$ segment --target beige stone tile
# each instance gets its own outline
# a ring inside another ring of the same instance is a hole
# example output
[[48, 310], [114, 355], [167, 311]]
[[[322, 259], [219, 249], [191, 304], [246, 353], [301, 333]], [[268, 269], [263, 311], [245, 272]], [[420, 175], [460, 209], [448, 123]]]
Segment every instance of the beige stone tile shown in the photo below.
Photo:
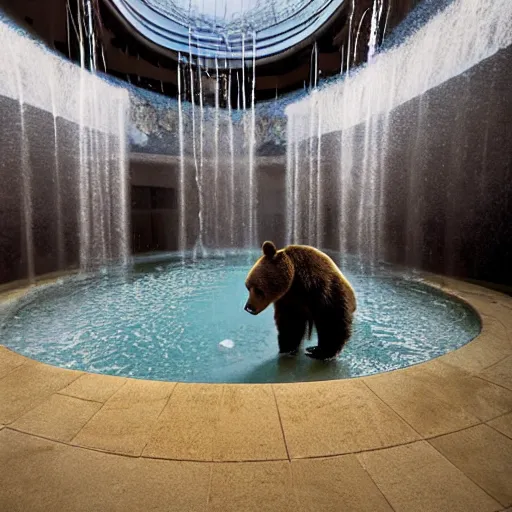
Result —
[[208, 512], [295, 512], [297, 507], [293, 492], [291, 473], [288, 461], [274, 461], [270, 462], [225, 463], [213, 465], [209, 501], [210, 507]]
[[157, 457], [182, 460], [213, 460], [213, 443], [218, 423], [223, 386], [212, 384], [177, 384], [168, 403], [159, 417], [148, 444], [143, 452], [143, 456]]
[[7, 512], [168, 512], [173, 511], [206, 512], [210, 470], [209, 464], [133, 458], [102, 453], [61, 444], [4, 429], [0, 434], [0, 495], [0, 510]]
[[468, 477], [504, 506], [512, 505], [512, 440], [486, 425], [479, 425], [468, 429], [429, 440], [431, 444]]
[[425, 441], [421, 441], [412, 444], [358, 454], [357, 457], [363, 465], [396, 512], [437, 512], [441, 511], [460, 512], [489, 512], [499, 510], [501, 506]]
[[355, 455], [346, 455], [339, 457], [332, 457], [324, 459], [309, 459], [293, 460], [291, 464], [295, 494], [298, 500], [298, 509], [303, 512], [366, 512], [392, 512], [392, 509], [378, 488], [358, 461]]
[[124, 384], [126, 383], [127, 379], [121, 377], [86, 373], [59, 392], [60, 393], [78, 398], [100, 402], [104, 403]]
[[0, 422], [6, 424], [10, 423], [32, 408], [39, 404], [52, 394], [58, 391], [80, 376], [81, 373], [62, 369], [51, 366], [29, 361], [11, 372], [0, 380]]
[[485, 370], [478, 374], [483, 378], [494, 383], [512, 390], [512, 356], [509, 356], [500, 362]]
[[220, 461], [264, 460], [273, 459], [287, 459], [287, 453], [274, 395], [271, 387], [264, 385], [225, 385], [223, 391], [218, 426], [213, 446], [213, 459]]
[[507, 414], [487, 422], [489, 425], [503, 434], [507, 436], [512, 439], [512, 413]]
[[467, 302], [482, 315], [493, 317], [502, 323], [508, 331], [509, 342], [512, 342], [512, 297], [493, 290], [468, 283], [449, 279], [443, 279], [443, 288], [447, 291], [452, 291], [459, 297]]
[[341, 454], [384, 447], [412, 441], [419, 437], [395, 412], [381, 401], [367, 388], [362, 380], [350, 380], [284, 385], [274, 385], [278, 405], [287, 445], [291, 458], [297, 458]]
[[0, 379], [16, 368], [28, 361], [27, 358], [24, 357], [0, 345]]
[[[31, 289], [28, 287], [12, 289], [7, 289], [2, 285], [0, 285], [0, 304], [5, 304], [10, 302], [14, 302], [25, 296]], [[11, 284], [9, 282], [9, 287]]]
[[509, 342], [506, 330], [502, 324], [496, 320], [490, 317], [484, 317], [484, 322], [483, 329], [480, 335], [475, 339], [466, 345], [441, 357], [440, 360], [449, 364], [459, 367], [472, 373], [477, 373], [491, 366], [504, 359], [508, 354], [512, 354], [512, 344]]
[[28, 412], [13, 423], [12, 427], [19, 430], [52, 439], [64, 442], [68, 442], [72, 440], [80, 430], [100, 408], [101, 404], [96, 402], [88, 401], [62, 395], [54, 394], [47, 400]]
[[165, 406], [171, 394], [175, 384], [162, 382], [129, 379], [103, 406], [99, 411], [84, 427], [71, 442], [81, 446], [130, 455], [140, 455], [149, 438], [150, 433], [159, 415]]
[[425, 364], [394, 372], [363, 378], [369, 387], [422, 435], [426, 437], [444, 434], [477, 424], [512, 410], [512, 392], [476, 377], [456, 367], [435, 360]]
[[496, 303], [511, 304], [512, 306], [512, 299], [507, 295], [503, 293], [484, 286], [484, 284], [480, 285], [445, 276], [437, 276], [437, 281], [442, 284], [443, 287], [453, 291], [453, 292], [468, 295]]
[[502, 323], [508, 331], [510, 340], [510, 336], [512, 327], [512, 302], [511, 298], [504, 295], [491, 292], [491, 294], [485, 294], [466, 292], [461, 292], [457, 294], [465, 300], [479, 312], [480, 314], [489, 316], [494, 318]]

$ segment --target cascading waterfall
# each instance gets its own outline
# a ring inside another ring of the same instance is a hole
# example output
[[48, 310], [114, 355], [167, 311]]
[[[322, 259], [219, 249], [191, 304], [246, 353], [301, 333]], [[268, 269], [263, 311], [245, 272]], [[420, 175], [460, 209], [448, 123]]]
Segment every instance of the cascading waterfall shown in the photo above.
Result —
[[[192, 63], [192, 47], [189, 46], [187, 77], [180, 59], [178, 63], [178, 100], [177, 104], [179, 156], [179, 221], [180, 231], [178, 246], [184, 255], [191, 249], [193, 258], [202, 258], [221, 250], [247, 248], [257, 246], [258, 219], [256, 141], [256, 103], [255, 92], [256, 54], [247, 55], [245, 40], [243, 51], [242, 70], [229, 69], [227, 60], [222, 64], [215, 59], [210, 70], [202, 62]], [[190, 96], [190, 109], [183, 100], [185, 83]], [[238, 110], [232, 107], [231, 96], [236, 92]], [[246, 76], [252, 64], [252, 80]], [[252, 46], [256, 46], [256, 37], [254, 33]], [[244, 81], [235, 82], [241, 75]], [[220, 106], [226, 100], [226, 109]], [[246, 90], [245, 79], [250, 89]], [[189, 35], [189, 45], [193, 43]], [[242, 99], [248, 94], [247, 100]]]
[[64, 268], [65, 262], [65, 258], [63, 219], [61, 189], [61, 174], [59, 154], [59, 134], [57, 120], [55, 83], [52, 77], [48, 77], [49, 81], [52, 107], [53, 125], [54, 147], [54, 176], [56, 192], [55, 203], [56, 215], [57, 219], [56, 223], [57, 235], [57, 260], [58, 268]]
[[27, 135], [25, 116], [24, 89], [19, 68], [14, 57], [14, 53], [11, 46], [11, 52], [13, 56], [13, 65], [15, 73], [20, 115], [21, 139], [21, 177], [22, 185], [21, 190], [23, 209], [23, 219], [24, 239], [27, 263], [27, 277], [30, 283], [34, 280], [35, 276], [34, 246], [33, 237], [33, 208], [31, 178], [30, 155], [29, 141]]
[[204, 127], [205, 123], [203, 93], [203, 82], [202, 77], [201, 68], [198, 64], [197, 70], [199, 86], [199, 106], [200, 110], [199, 143], [199, 161], [198, 184], [199, 208], [200, 221], [199, 236], [197, 243], [196, 250], [202, 258], [206, 255], [204, 243], [204, 232], [205, 226], [203, 210], [205, 201], [204, 196], [205, 192], [203, 184], [204, 180]]
[[[64, 266], [79, 266], [83, 271], [107, 265], [111, 262], [129, 262], [126, 154], [126, 116], [129, 106], [128, 92], [124, 88], [114, 86], [85, 70], [84, 52], [81, 53], [81, 68], [64, 60], [19, 30], [13, 28], [3, 17], [0, 21], [0, 45], [6, 50], [0, 54], [0, 95], [18, 102], [20, 114], [20, 131], [19, 178], [17, 188], [3, 194], [19, 192], [20, 196], [16, 206], [23, 220], [22, 257], [27, 266], [23, 276], [32, 281], [39, 272], [36, 262], [43, 261], [42, 271], [62, 270]], [[52, 145], [55, 179], [37, 187], [33, 185], [40, 178], [38, 151], [42, 151], [41, 138]], [[12, 177], [3, 174], [13, 172], [13, 166], [0, 169], [0, 178], [12, 181]], [[0, 205], [8, 204], [0, 196]], [[64, 180], [66, 184], [66, 194], [62, 191]], [[84, 43], [85, 37], [82, 32], [80, 40]], [[78, 245], [78, 255], [72, 249]], [[7, 140], [3, 147], [10, 146]]]
[[[383, 239], [383, 225], [387, 214], [384, 189], [388, 183], [387, 175], [390, 146], [390, 113], [411, 100], [419, 98], [417, 118], [411, 125], [421, 131], [425, 107], [422, 95], [464, 72], [512, 43], [512, 3], [508, 0], [476, 0], [471, 3], [455, 0], [399, 45], [381, 53], [375, 52], [379, 24], [387, 22], [389, 11], [383, 16], [383, 1], [374, 0], [367, 65], [344, 75], [338, 81], [312, 91], [309, 96], [287, 107], [288, 126], [287, 135], [287, 185], [288, 241], [295, 243], [318, 243], [318, 230], [305, 229], [308, 219], [315, 210], [325, 212], [325, 198], [310, 193], [313, 204], [303, 200], [306, 190], [300, 177], [304, 171], [299, 164], [307, 155], [313, 159], [309, 166], [311, 173], [317, 158], [312, 137], [339, 141], [338, 163], [328, 162], [336, 170], [331, 188], [337, 187], [334, 216], [338, 211], [337, 224], [339, 247], [342, 251], [366, 255], [374, 261], [384, 256], [387, 241]], [[411, 172], [408, 237], [407, 248], [413, 260], [417, 258], [416, 250], [423, 241], [418, 219], [422, 208], [420, 200], [413, 193], [423, 179], [418, 173]], [[424, 159], [421, 139], [415, 139], [407, 166], [413, 171]], [[356, 56], [349, 38], [346, 61]], [[316, 125], [318, 129], [315, 135], [311, 127]]]
[[229, 221], [230, 237], [229, 239], [230, 247], [234, 247], [235, 243], [235, 234], [234, 230], [235, 222], [235, 165], [234, 142], [234, 129], [233, 125], [231, 101], [232, 83], [232, 74], [230, 70], [228, 80], [228, 126], [229, 148], [229, 157], [230, 155], [229, 164], [230, 177], [229, 184]]
[[377, 48], [377, 40], [381, 19], [383, 7], [383, 0], [374, 0], [373, 7], [372, 15], [370, 32], [370, 36], [368, 44], [368, 62], [370, 63], [372, 60]]
[[177, 78], [178, 90], [178, 113], [179, 145], [180, 158], [179, 163], [179, 182], [180, 186], [179, 215], [180, 220], [179, 235], [179, 250], [184, 253], [187, 247], [187, 213], [186, 190], [185, 161], [184, 130], [183, 109], [181, 63], [181, 53], [178, 56]]
[[256, 35], [254, 32], [253, 37], [253, 44], [252, 51], [253, 55], [252, 64], [252, 76], [251, 99], [250, 125], [249, 146], [249, 154], [248, 156], [249, 164], [249, 247], [254, 247], [257, 243], [255, 235], [255, 230], [257, 223], [256, 211], [257, 205], [257, 193], [255, 177], [256, 128], [255, 113], [255, 92], [256, 70], [256, 63], [255, 59], [256, 51]]
[[[215, 103], [214, 126], [214, 181], [216, 185], [214, 192], [214, 222], [216, 227], [220, 224], [219, 211], [219, 201], [220, 199], [218, 183], [219, 183], [219, 127], [220, 129], [219, 120], [220, 99], [219, 96], [219, 71], [217, 58], [215, 61]], [[215, 247], [219, 247], [219, 230], [215, 230]]]

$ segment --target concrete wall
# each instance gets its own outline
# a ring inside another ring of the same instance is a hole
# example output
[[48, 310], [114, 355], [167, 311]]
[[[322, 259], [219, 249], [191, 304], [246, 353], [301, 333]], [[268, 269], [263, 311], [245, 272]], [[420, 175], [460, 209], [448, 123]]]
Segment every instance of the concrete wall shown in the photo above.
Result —
[[[407, 264], [438, 272], [512, 285], [512, 94], [512, 51], [510, 47], [461, 76], [394, 110], [390, 117], [388, 151], [385, 164], [384, 197], [379, 223], [384, 244], [382, 256], [388, 261]], [[61, 119], [57, 120], [58, 143], [56, 148], [52, 116], [26, 106], [24, 111], [26, 136], [23, 143], [19, 102], [0, 98], [0, 216], [0, 284], [27, 276], [27, 256], [22, 172], [23, 152], [28, 148], [35, 265], [35, 272], [39, 274], [76, 266], [78, 262], [77, 172], [79, 167], [77, 127]], [[179, 224], [179, 160], [175, 157], [132, 154], [130, 159], [131, 189], [131, 246], [136, 253], [152, 250], [175, 250], [178, 246]], [[272, 239], [279, 245], [285, 244], [286, 199], [285, 182], [285, 156], [256, 158], [258, 220], [258, 240]], [[324, 247], [339, 248], [340, 186], [339, 132], [322, 137], [322, 243]], [[194, 182], [193, 162], [188, 159], [185, 164], [187, 180], [187, 244], [192, 246], [197, 236], [197, 189]], [[360, 190], [359, 177], [354, 177], [351, 209], [356, 210]], [[357, 249], [354, 230], [349, 238], [349, 250]], [[221, 161], [220, 174], [227, 173], [227, 165]], [[62, 230], [56, 229], [60, 211]], [[56, 173], [56, 154], [59, 162], [59, 177]], [[243, 170], [244, 163], [239, 161], [236, 167]], [[220, 223], [221, 241], [224, 224]], [[350, 227], [358, 228], [356, 219]], [[219, 208], [228, 207], [223, 200]], [[355, 155], [363, 154], [360, 146]]]
[[[132, 188], [132, 246], [135, 253], [141, 253], [153, 250], [171, 251], [179, 249], [180, 217], [180, 171], [179, 158], [173, 156], [140, 154], [132, 153], [130, 160], [130, 172]], [[285, 156], [279, 157], [257, 157], [255, 172], [256, 177], [257, 227], [257, 240], [273, 239], [279, 244], [285, 244]], [[225, 196], [224, 184], [230, 172], [229, 162], [221, 161], [218, 170], [219, 178], [216, 184], [211, 179], [215, 170], [211, 161], [205, 161], [203, 170], [204, 182], [204, 201], [202, 213], [204, 224], [204, 241], [211, 248], [215, 240], [220, 248], [230, 247], [232, 237], [229, 228], [227, 214], [229, 207], [229, 198]], [[195, 167], [193, 159], [185, 157], [186, 191], [186, 248], [192, 248], [196, 242], [199, 235], [197, 186], [195, 182]], [[234, 238], [237, 246], [243, 246], [244, 214], [241, 207], [240, 187], [235, 188], [235, 201], [237, 205]], [[247, 172], [247, 161], [235, 161], [235, 173]], [[217, 203], [213, 200], [216, 195]]]
[[[25, 212], [28, 207], [32, 210], [32, 231], [35, 273], [41, 274], [76, 265], [78, 261], [78, 218], [76, 211], [78, 192], [75, 176], [79, 167], [79, 160], [76, 141], [78, 135], [76, 126], [59, 118], [57, 123], [58, 147], [55, 146], [53, 118], [50, 114], [24, 105], [25, 131], [25, 141], [22, 140], [21, 116], [19, 102], [0, 96], [0, 193], [0, 283], [26, 278], [28, 266], [25, 221]], [[26, 165], [29, 170], [27, 195], [23, 190], [23, 152], [27, 158]], [[57, 176], [56, 155], [59, 161], [59, 176]], [[61, 230], [57, 229], [60, 214]]]
[[[378, 147], [387, 136], [384, 172], [377, 178], [384, 191], [384, 201], [373, 215], [381, 244], [379, 255], [385, 260], [447, 274], [505, 284], [512, 284], [512, 114], [512, 46], [459, 76], [397, 108], [390, 113], [388, 132], [383, 132], [381, 122], [376, 131]], [[341, 216], [340, 205], [341, 190], [339, 177], [343, 162], [339, 159], [341, 133], [330, 133], [322, 138], [322, 188], [324, 222], [323, 245], [338, 249]], [[345, 221], [348, 225], [347, 250], [366, 252], [372, 241], [360, 238], [358, 208], [364, 190], [361, 183], [365, 147], [364, 124], [353, 128], [353, 154], [356, 161], [349, 186]], [[300, 149], [300, 160], [307, 162], [308, 144], [306, 140]], [[307, 216], [308, 209], [304, 207], [302, 215]]]

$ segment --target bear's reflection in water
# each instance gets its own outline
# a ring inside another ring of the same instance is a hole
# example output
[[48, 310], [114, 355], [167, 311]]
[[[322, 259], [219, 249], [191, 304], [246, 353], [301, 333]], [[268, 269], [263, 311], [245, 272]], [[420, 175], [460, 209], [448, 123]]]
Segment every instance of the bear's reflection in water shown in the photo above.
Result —
[[276, 354], [275, 357], [264, 362], [255, 367], [250, 371], [244, 374], [238, 382], [242, 381], [246, 383], [287, 383], [296, 382], [319, 381], [338, 379], [350, 377], [350, 369], [347, 363], [343, 359], [342, 355], [337, 359], [327, 361], [313, 360], [304, 354], [304, 348], [300, 348], [298, 354], [294, 356]]

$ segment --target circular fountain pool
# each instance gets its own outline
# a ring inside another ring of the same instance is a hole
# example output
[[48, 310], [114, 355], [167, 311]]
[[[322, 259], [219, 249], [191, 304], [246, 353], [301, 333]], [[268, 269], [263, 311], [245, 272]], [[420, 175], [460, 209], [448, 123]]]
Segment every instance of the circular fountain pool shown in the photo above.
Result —
[[[244, 253], [223, 258], [209, 258], [193, 262], [170, 257], [164, 261], [140, 261], [126, 274], [118, 272], [86, 277], [77, 276], [35, 288], [4, 316], [0, 343], [24, 355], [57, 366], [91, 372], [158, 380], [197, 382], [245, 382], [250, 383], [324, 380], [360, 376], [396, 369], [425, 361], [462, 346], [480, 333], [480, 323], [476, 314], [462, 302], [411, 278], [383, 269], [364, 274], [356, 263], [344, 262], [342, 268], [354, 287], [358, 300], [353, 335], [337, 360], [328, 362], [313, 361], [302, 353], [296, 357], [279, 357], [272, 307], [254, 318], [243, 310], [247, 295], [244, 283], [247, 272], [259, 254]], [[315, 335], [306, 345], [316, 344]]]

